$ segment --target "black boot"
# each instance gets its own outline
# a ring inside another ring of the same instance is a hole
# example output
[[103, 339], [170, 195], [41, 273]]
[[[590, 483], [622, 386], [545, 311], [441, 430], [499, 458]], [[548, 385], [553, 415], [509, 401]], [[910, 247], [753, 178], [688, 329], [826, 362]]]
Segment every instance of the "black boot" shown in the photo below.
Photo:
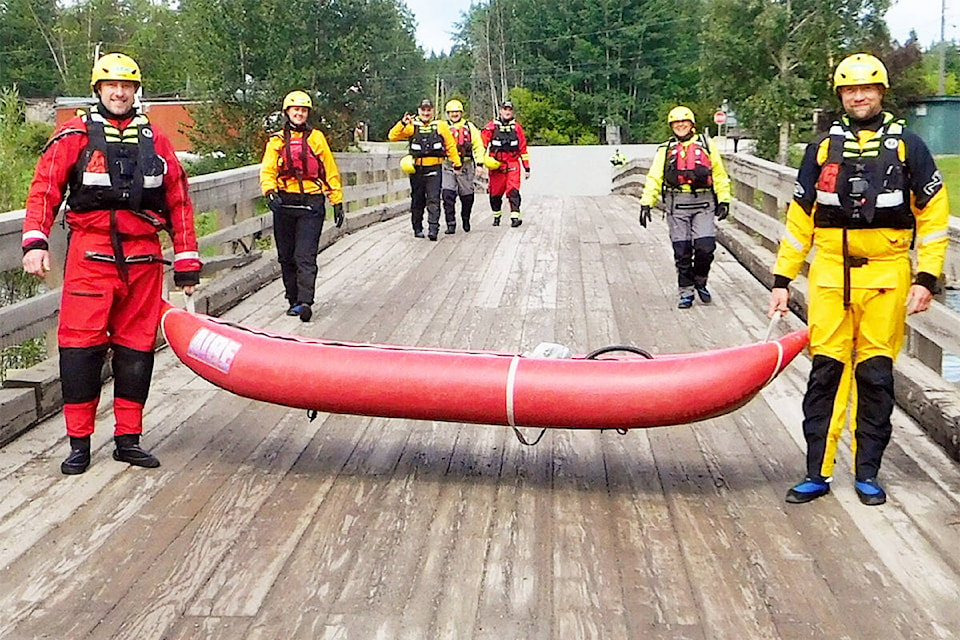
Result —
[[90, 436], [86, 437], [70, 437], [71, 452], [68, 456], [61, 464], [61, 472], [65, 475], [75, 475], [84, 473], [87, 469], [91, 461], [90, 450]]
[[151, 454], [140, 447], [139, 442], [140, 437], [137, 433], [136, 434], [120, 435], [114, 437], [116, 448], [113, 454], [114, 460], [127, 463], [131, 465], [149, 468], [155, 468], [160, 466], [159, 460]]

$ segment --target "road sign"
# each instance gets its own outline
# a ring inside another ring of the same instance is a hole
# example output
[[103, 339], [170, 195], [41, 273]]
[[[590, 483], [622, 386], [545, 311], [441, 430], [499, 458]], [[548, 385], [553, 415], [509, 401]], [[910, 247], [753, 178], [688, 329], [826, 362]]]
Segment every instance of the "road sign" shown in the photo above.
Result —
[[727, 114], [723, 111], [717, 110], [714, 115], [714, 120], [715, 124], [720, 125], [724, 124], [727, 119]]

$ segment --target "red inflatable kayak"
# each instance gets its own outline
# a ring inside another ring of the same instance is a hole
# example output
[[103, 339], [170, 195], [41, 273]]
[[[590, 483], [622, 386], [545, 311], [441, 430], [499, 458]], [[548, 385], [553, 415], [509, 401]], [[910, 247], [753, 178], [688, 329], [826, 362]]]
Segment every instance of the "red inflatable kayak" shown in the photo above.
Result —
[[336, 413], [516, 426], [600, 429], [623, 429], [683, 424], [723, 415], [745, 404], [780, 373], [807, 344], [807, 330], [794, 331], [778, 340], [739, 347], [648, 359], [636, 356], [590, 359], [583, 356], [561, 359], [482, 351], [465, 351], [307, 339], [253, 330], [168, 306], [160, 323], [166, 340], [178, 357], [199, 376], [240, 396], [287, 406]]

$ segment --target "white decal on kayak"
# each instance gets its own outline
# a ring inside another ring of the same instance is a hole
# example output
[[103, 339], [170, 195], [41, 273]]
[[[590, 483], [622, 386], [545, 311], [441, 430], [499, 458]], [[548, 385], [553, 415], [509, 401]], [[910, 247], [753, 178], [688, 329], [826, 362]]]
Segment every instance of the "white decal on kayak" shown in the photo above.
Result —
[[520, 360], [520, 356], [514, 356], [511, 361], [506, 384], [506, 414], [508, 425], [512, 427], [516, 427], [514, 415], [514, 398], [516, 374], [517, 368]]
[[200, 328], [193, 336], [188, 347], [187, 354], [223, 372], [228, 373], [234, 359], [241, 347], [241, 343], [214, 332], [206, 328]]

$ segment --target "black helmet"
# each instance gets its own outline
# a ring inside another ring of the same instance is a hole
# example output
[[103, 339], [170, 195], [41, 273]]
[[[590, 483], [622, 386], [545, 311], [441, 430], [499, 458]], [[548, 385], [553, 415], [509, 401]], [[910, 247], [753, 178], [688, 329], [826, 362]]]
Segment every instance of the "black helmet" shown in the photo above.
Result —
[[500, 108], [505, 108], [514, 109], [514, 105], [512, 101], [508, 100], [507, 100], [502, 103], [501, 102]]
[[433, 104], [431, 100], [426, 98], [424, 98], [420, 103], [418, 108], [424, 108], [433, 109]]

